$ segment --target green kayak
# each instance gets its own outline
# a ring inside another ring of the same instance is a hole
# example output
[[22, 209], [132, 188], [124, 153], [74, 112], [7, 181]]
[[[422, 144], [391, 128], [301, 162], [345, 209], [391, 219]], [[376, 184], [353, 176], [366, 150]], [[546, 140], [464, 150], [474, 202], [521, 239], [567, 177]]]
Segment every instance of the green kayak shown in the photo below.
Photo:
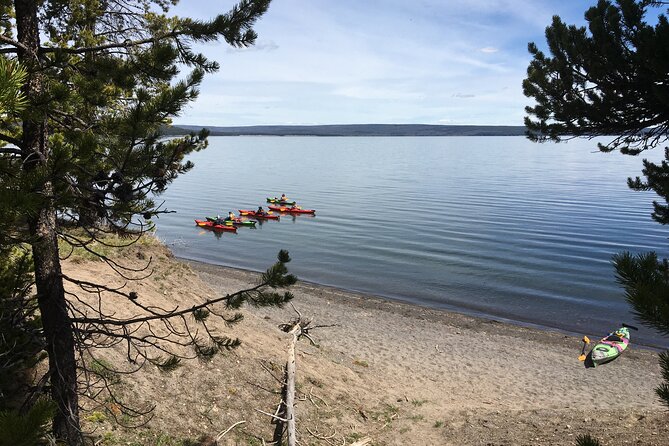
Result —
[[[242, 226], [255, 227], [255, 226], [257, 222], [253, 220], [244, 220], [240, 219], [230, 220], [222, 220], [221, 218], [222, 222], [221, 224], [233, 226]], [[216, 222], [217, 218], [213, 217], [206, 217], [207, 221]]]
[[630, 339], [629, 327], [623, 326], [600, 340], [593, 348], [590, 353], [593, 367], [594, 366], [600, 365], [611, 361], [615, 359], [627, 349]]
[[268, 198], [266, 199], [268, 203], [276, 204], [284, 206], [286, 205], [288, 206], [292, 206], [296, 205], [296, 201], [290, 201], [282, 200], [279, 198], [274, 197], [276, 198]]

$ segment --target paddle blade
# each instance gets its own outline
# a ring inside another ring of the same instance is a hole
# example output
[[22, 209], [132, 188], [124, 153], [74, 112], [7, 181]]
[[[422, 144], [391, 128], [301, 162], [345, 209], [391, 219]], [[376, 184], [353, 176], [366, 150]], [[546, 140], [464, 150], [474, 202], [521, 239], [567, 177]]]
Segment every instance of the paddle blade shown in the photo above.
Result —
[[586, 357], [585, 350], [586, 350], [586, 346], [590, 343], [590, 339], [586, 336], [584, 336], [582, 340], [583, 344], [581, 354], [578, 359], [582, 362], [585, 361]]

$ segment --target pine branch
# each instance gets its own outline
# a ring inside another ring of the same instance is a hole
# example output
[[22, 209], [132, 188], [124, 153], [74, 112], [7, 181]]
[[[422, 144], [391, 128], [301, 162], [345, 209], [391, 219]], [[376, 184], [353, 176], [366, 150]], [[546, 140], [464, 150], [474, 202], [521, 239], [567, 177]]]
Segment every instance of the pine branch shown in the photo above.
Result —
[[0, 34], [0, 42], [13, 46], [16, 49], [2, 49], [5, 51], [3, 51], [16, 53], [19, 49], [24, 51], [26, 52], [29, 50], [26, 46], [19, 42], [10, 38], [3, 34]]

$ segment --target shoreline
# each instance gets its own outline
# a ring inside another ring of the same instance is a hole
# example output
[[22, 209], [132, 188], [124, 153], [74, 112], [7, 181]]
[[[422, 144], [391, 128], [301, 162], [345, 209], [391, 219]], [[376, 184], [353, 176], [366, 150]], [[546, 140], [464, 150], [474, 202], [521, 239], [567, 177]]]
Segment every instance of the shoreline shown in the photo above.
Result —
[[[230, 309], [222, 302], [213, 309], [206, 330], [218, 339], [239, 341], [239, 349], [224, 348], [214, 357], [186, 361], [169, 374], [150, 364], [140, 372], [123, 375], [120, 398], [155, 409], [145, 428], [129, 430], [112, 422], [86, 419], [88, 429], [111, 439], [129, 438], [143, 445], [163, 434], [176, 438], [196, 438], [206, 433], [215, 435], [227, 426], [237, 426], [220, 444], [258, 444], [273, 437], [275, 427], [271, 418], [282, 398], [281, 390], [290, 337], [281, 327], [295, 322], [298, 316], [310, 332], [295, 344], [293, 360], [296, 365], [296, 415], [300, 444], [351, 444], [366, 437], [378, 446], [421, 445], [469, 446], [500, 445], [574, 446], [577, 435], [590, 431], [606, 444], [664, 445], [669, 432], [665, 408], [659, 401], [655, 390], [663, 381], [657, 353], [633, 345], [609, 364], [587, 369], [578, 359], [583, 343], [579, 337], [403, 303], [298, 281], [290, 290], [295, 299], [284, 307], [247, 305]], [[257, 285], [260, 273], [176, 258], [166, 245], [158, 244], [126, 246], [118, 256], [128, 268], [145, 268], [148, 257], [153, 261], [152, 275], [129, 285], [146, 307], [189, 308], [206, 298], [219, 298]], [[101, 281], [113, 288], [127, 286], [127, 280], [102, 262], [67, 260], [63, 271], [85, 281]], [[129, 364], [124, 344], [94, 354], [123, 370], [135, 368]], [[103, 299], [109, 310], [122, 314], [135, 315], [135, 306], [127, 300]], [[195, 338], [204, 339], [198, 321], [185, 317], [176, 328], [189, 325]], [[190, 348], [184, 348], [185, 357], [194, 357]]]
[[[256, 307], [245, 309], [246, 330], [240, 334], [247, 353], [260, 351], [285, 338], [284, 333], [275, 334], [278, 326], [294, 321], [298, 313], [303, 320], [310, 320], [314, 343], [303, 340], [297, 345], [298, 383], [307, 395], [314, 394], [328, 401], [328, 408], [309, 406], [309, 396], [298, 408], [298, 419], [313, 423], [320, 433], [347, 430], [365, 434], [384, 445], [417, 444], [469, 445], [500, 444], [574, 445], [578, 433], [593, 432], [606, 444], [614, 439], [620, 443], [660, 445], [669, 428], [655, 392], [662, 378], [657, 353], [634, 344], [619, 358], [609, 364], [587, 369], [578, 359], [583, 344], [581, 338], [554, 330], [523, 326], [384, 299], [379, 297], [299, 281], [289, 289], [296, 298], [284, 308]], [[259, 273], [241, 269], [192, 261], [183, 261], [215, 295], [231, 293], [256, 284]]]
[[[302, 444], [351, 444], [366, 437], [380, 446], [415, 444], [452, 446], [511, 445], [574, 446], [577, 435], [590, 431], [605, 443], [659, 445], [669, 436], [669, 424], [654, 389], [663, 381], [657, 353], [633, 345], [615, 362], [589, 369], [578, 359], [583, 343], [579, 337], [436, 309], [432, 309], [300, 281], [290, 288], [295, 300], [282, 307], [245, 305], [239, 308], [216, 307], [207, 329], [220, 339], [239, 339], [241, 346], [207, 359], [187, 361], [169, 374], [151, 366], [123, 378], [122, 396], [156, 408], [146, 430], [126, 432], [141, 444], [161, 432], [177, 438], [195, 438], [204, 433], [216, 434], [226, 426], [237, 426], [221, 444], [257, 444], [272, 437], [275, 428], [267, 414], [274, 413], [281, 399], [282, 378], [290, 336], [280, 328], [299, 317], [309, 328], [309, 338], [303, 337], [295, 346], [298, 435]], [[221, 297], [257, 285], [260, 273], [176, 258], [165, 245], [128, 247], [122, 255], [128, 266], [140, 267], [151, 256], [155, 274], [132, 286], [145, 306], [188, 308], [206, 297]], [[83, 280], [102, 280], [112, 286], [124, 286], [124, 279], [101, 263], [67, 261], [64, 268]], [[101, 357], [112, 364], [125, 364], [128, 358], [124, 346], [119, 345]], [[89, 422], [91, 429], [113, 436], [123, 430], [109, 422]], [[111, 301], [114, 311], [134, 312], [131, 303]], [[242, 317], [234, 327], [226, 322], [231, 317]], [[183, 322], [200, 331], [199, 325], [187, 318]]]
[[[475, 310], [448, 305], [447, 308], [437, 308], [410, 302], [392, 297], [369, 293], [303, 280], [298, 278], [298, 282], [293, 288], [299, 287], [314, 292], [321, 291], [333, 296], [337, 296], [347, 304], [357, 307], [393, 312], [406, 316], [417, 313], [429, 318], [434, 321], [456, 325], [463, 322], [472, 323], [480, 322], [502, 324], [525, 329], [556, 333], [580, 339], [586, 334], [594, 341], [607, 335], [607, 333], [587, 333], [558, 326], [552, 326], [530, 321], [519, 320]], [[214, 264], [182, 257], [174, 257], [179, 261], [189, 264], [195, 271], [210, 274], [218, 270], [245, 276], [257, 276], [263, 272], [231, 266]], [[638, 342], [632, 337], [632, 342], [635, 347], [654, 352], [660, 352], [666, 350], [668, 346]], [[617, 327], [611, 326], [612, 331]]]

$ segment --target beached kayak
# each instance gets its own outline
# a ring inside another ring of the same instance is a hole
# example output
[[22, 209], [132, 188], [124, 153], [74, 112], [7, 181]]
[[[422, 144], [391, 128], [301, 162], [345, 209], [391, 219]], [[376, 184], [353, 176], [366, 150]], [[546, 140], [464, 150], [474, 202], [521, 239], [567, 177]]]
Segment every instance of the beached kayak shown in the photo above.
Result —
[[275, 197], [276, 198], [266, 198], [267, 202], [284, 206], [286, 205], [288, 206], [292, 206], [296, 205], [296, 201], [286, 201]]
[[290, 213], [314, 214], [315, 214], [315, 210], [311, 209], [303, 209], [296, 207], [289, 207], [283, 206], [269, 205], [268, 208], [274, 211]]
[[256, 211], [250, 210], [243, 210], [239, 210], [240, 215], [249, 217], [257, 219], [275, 219], [277, 220], [281, 217], [277, 214], [272, 214], [268, 213], [262, 214], [257, 214]]
[[600, 340], [593, 348], [590, 353], [593, 366], [595, 366], [609, 362], [618, 357], [628, 346], [630, 339], [629, 327], [623, 326]]
[[[227, 225], [238, 226], [244, 226], [255, 227], [255, 226], [257, 222], [252, 220], [246, 220], [237, 219], [233, 220], [226, 220], [223, 224], [227, 226]], [[207, 221], [209, 221], [215, 223], [217, 219], [213, 217], [206, 217]]]
[[196, 219], [195, 222], [197, 226], [209, 229], [216, 231], [223, 231], [236, 232], [237, 230], [236, 226], [222, 225], [218, 225], [211, 221], [205, 221]]

